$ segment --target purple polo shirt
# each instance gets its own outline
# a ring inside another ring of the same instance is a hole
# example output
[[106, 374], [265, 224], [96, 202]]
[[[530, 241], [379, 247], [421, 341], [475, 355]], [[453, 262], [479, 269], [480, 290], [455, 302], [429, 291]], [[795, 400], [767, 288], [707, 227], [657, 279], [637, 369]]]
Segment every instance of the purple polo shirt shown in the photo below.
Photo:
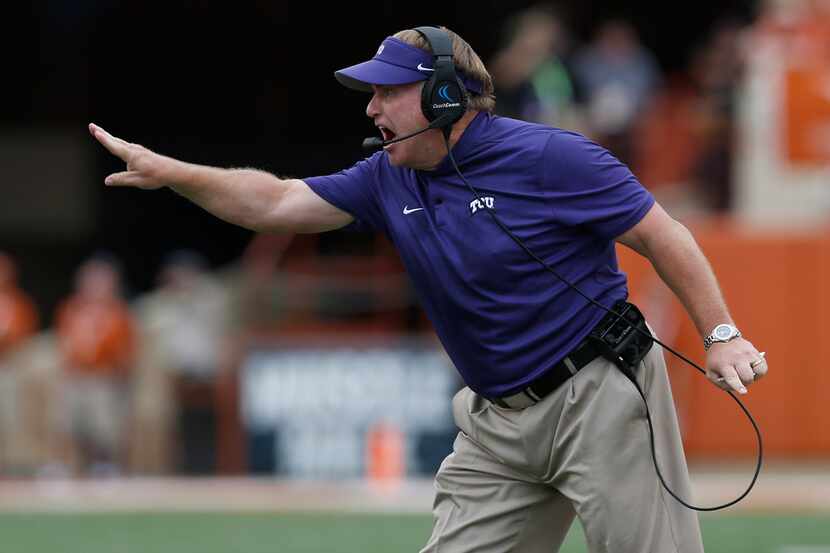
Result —
[[[397, 248], [423, 306], [445, 348], [467, 385], [479, 394], [492, 397], [514, 393], [547, 370], [577, 346], [604, 314], [553, 276], [528, 255], [499, 228], [454, 171], [448, 157], [432, 172], [391, 166], [386, 153], [382, 151], [337, 174], [303, 179], [317, 195], [355, 217], [358, 225], [384, 232]], [[613, 239], [639, 223], [655, 201], [625, 166], [603, 148], [575, 133], [479, 112], [452, 150], [464, 175], [507, 226], [537, 254], [588, 295], [607, 307], [627, 296], [626, 276], [618, 268]]]

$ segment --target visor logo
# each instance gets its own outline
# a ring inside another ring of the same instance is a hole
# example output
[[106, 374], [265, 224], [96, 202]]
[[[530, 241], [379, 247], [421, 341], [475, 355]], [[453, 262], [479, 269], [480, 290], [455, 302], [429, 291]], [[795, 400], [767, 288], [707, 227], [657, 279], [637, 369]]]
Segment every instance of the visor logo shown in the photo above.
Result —
[[385, 45], [383, 44], [381, 44], [377, 51], [375, 56], [379, 56], [383, 51], [385, 47]]

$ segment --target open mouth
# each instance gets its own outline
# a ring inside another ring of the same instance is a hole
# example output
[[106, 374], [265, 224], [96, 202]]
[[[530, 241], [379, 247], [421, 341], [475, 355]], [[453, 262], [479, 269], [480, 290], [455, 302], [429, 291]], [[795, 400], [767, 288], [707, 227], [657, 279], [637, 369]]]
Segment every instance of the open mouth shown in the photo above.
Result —
[[386, 141], [393, 140], [396, 135], [396, 133], [385, 127], [381, 126], [378, 127], [382, 135], [383, 140]]

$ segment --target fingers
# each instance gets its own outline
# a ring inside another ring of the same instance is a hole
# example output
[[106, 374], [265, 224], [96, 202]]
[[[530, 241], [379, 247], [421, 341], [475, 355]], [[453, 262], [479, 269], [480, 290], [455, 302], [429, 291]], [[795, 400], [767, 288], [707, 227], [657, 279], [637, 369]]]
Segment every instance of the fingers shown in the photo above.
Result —
[[725, 378], [721, 377], [718, 373], [710, 370], [706, 374], [707, 377], [714, 385], [723, 390], [731, 390], [732, 388], [726, 382]]
[[756, 376], [755, 377], [756, 381], [762, 378], [766, 375], [768, 370], [768, 366], [765, 360], [759, 364], [754, 366], [753, 370]]
[[729, 390], [730, 389], [741, 394], [746, 394], [747, 390], [740, 377], [738, 372], [734, 366], [727, 366], [720, 370], [721, 377], [715, 380], [714, 383], [723, 389]]
[[754, 382], [755, 378], [755, 374], [748, 361], [740, 361], [735, 364], [734, 367], [740, 380], [744, 385], [748, 385]]
[[129, 156], [131, 144], [119, 138], [113, 136], [107, 132], [102, 128], [90, 123], [89, 128], [90, 133], [109, 151], [123, 160], [126, 161]]
[[158, 157], [148, 150], [137, 144], [129, 143], [117, 137], [113, 136], [97, 125], [90, 123], [88, 127], [91, 134], [109, 151], [123, 160], [127, 165], [127, 171], [111, 174], [105, 180], [105, 186], [118, 186], [135, 187], [145, 189], [154, 189], [162, 187], [163, 183], [156, 177], [154, 169], [156, 164], [154, 162]]
[[[756, 372], [757, 366], [754, 370], [750, 364], [741, 364], [734, 366], [718, 369], [718, 371], [710, 370], [706, 373], [707, 377], [716, 385], [722, 389], [727, 390], [735, 390], [742, 394], [747, 393], [746, 387], [761, 378], [763, 375]], [[766, 370], [764, 368], [764, 375]]]
[[153, 188], [157, 188], [158, 184], [153, 180], [142, 174], [136, 171], [123, 171], [125, 172], [114, 173], [105, 178], [105, 185], [110, 186], [122, 186], [143, 188], [148, 189]]
[[750, 363], [750, 366], [754, 372], [757, 380], [765, 376], [768, 370], [768, 366], [765, 358], [766, 352], [760, 352], [757, 360]]
[[747, 387], [765, 375], [769, 369], [765, 359], [765, 352], [758, 352], [752, 344], [743, 338], [728, 343], [716, 345], [711, 348], [707, 357], [707, 376], [714, 384], [723, 389], [737, 392], [743, 394], [747, 394]]

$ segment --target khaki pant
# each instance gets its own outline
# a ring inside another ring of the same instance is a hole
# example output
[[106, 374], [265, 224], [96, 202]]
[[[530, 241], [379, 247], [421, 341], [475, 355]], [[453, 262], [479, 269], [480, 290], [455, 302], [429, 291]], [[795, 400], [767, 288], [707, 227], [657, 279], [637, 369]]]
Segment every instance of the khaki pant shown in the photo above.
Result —
[[[524, 409], [501, 408], [466, 388], [453, 398], [454, 419], [460, 430], [452, 453], [444, 460], [436, 476], [433, 533], [422, 553], [506, 552], [529, 553], [558, 551], [575, 516], [580, 519], [590, 552], [636, 553], [703, 552], [697, 514], [678, 504], [661, 486], [653, 467], [644, 405], [632, 383], [611, 363], [599, 357], [539, 403]], [[669, 486], [682, 498], [692, 500], [689, 479], [662, 350], [656, 343], [638, 369], [637, 378], [647, 398], [655, 430], [657, 460]]]
[[105, 457], [106, 461], [120, 463], [129, 413], [127, 383], [118, 377], [73, 374], [65, 376], [62, 386], [61, 408], [56, 411], [58, 430], [75, 441], [74, 446], [78, 447], [85, 444], [94, 448], [94, 453]]
[[20, 394], [19, 375], [11, 365], [0, 363], [0, 473], [6, 472], [14, 463], [15, 448], [19, 445], [19, 428], [21, 421], [18, 399]]

